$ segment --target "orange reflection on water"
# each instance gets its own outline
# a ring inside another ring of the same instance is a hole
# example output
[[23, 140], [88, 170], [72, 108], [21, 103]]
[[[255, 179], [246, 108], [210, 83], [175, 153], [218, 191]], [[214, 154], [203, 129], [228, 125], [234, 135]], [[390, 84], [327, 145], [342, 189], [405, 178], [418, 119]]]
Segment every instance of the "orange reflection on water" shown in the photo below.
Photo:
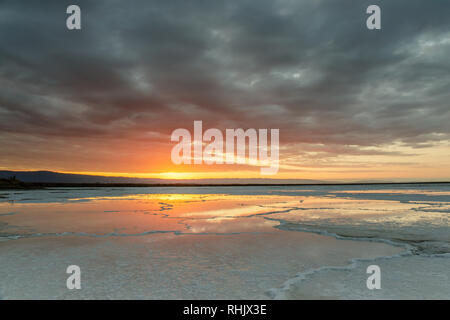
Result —
[[21, 234], [26, 235], [43, 234], [80, 233], [90, 235], [135, 235], [156, 232], [198, 233], [209, 232], [216, 232], [223, 233], [265, 230], [278, 223], [271, 222], [259, 217], [252, 218], [250, 216], [264, 214], [279, 209], [286, 199], [278, 196], [249, 196], [190, 194], [139, 194], [114, 197], [108, 196], [81, 198], [73, 198], [66, 202], [38, 203], [0, 203], [0, 211], [12, 213], [0, 216], [0, 223], [6, 224], [7, 228], [0, 229], [3, 234]]

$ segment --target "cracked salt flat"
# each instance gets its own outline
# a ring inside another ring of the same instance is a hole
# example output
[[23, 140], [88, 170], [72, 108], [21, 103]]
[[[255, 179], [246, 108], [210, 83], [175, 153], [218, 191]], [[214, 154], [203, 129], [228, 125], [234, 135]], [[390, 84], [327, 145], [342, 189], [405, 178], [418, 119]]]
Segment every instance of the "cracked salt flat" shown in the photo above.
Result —
[[[76, 299], [81, 298], [137, 298], [234, 299], [245, 298], [392, 298], [429, 297], [448, 298], [448, 260], [449, 226], [448, 221], [449, 189], [446, 185], [406, 186], [390, 186], [354, 187], [321, 186], [261, 187], [120, 188], [81, 190], [64, 189], [60, 194], [44, 190], [25, 191], [18, 194], [12, 192], [0, 204], [0, 289], [3, 299], [20, 298]], [[395, 288], [386, 287], [375, 293], [366, 289], [364, 264], [367, 259], [379, 263], [389, 283], [397, 283]], [[83, 290], [69, 292], [65, 287], [67, 264], [79, 264], [83, 271]], [[417, 281], [412, 281], [420, 272], [423, 276]]]

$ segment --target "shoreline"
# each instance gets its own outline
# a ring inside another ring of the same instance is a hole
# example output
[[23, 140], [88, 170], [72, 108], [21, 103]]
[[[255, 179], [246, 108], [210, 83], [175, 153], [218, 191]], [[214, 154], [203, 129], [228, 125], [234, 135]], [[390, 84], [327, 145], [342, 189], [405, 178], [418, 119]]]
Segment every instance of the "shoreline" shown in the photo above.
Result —
[[276, 186], [284, 187], [289, 186], [368, 186], [391, 185], [434, 185], [432, 184], [446, 185], [450, 184], [450, 181], [445, 181], [431, 182], [386, 182], [364, 183], [287, 183], [283, 184], [277, 183], [272, 184], [264, 183], [259, 184], [255, 183], [246, 184], [232, 183], [228, 184], [224, 183], [218, 184], [206, 184], [184, 183], [164, 183], [160, 184], [126, 183], [58, 183], [36, 182], [21, 182], [18, 184], [4, 185], [0, 184], [0, 190], [6, 191], [9, 190], [31, 190], [36, 189], [59, 188], [109, 188], [107, 187], [113, 188], [118, 187], [127, 188], [134, 187], [138, 188], [157, 187], [235, 187]]

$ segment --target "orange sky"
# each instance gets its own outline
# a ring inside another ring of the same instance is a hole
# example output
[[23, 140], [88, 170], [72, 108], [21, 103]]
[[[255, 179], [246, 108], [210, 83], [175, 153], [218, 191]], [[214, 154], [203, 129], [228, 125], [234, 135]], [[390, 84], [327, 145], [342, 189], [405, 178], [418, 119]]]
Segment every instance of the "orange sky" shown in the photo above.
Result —
[[[275, 175], [261, 175], [259, 166], [241, 165], [237, 164], [225, 165], [174, 165], [170, 157], [171, 148], [176, 144], [169, 141], [164, 145], [160, 143], [159, 148], [152, 148], [152, 144], [146, 145], [132, 141], [108, 145], [103, 148], [93, 140], [92, 145], [85, 143], [82, 148], [75, 145], [65, 144], [61, 152], [54, 144], [53, 149], [43, 144], [29, 150], [19, 150], [19, 152], [0, 159], [0, 170], [42, 170], [99, 175], [170, 179], [244, 178], [289, 179], [337, 180], [341, 181], [373, 180], [406, 181], [412, 180], [427, 181], [450, 180], [450, 150], [448, 142], [440, 142], [426, 148], [416, 149], [398, 145], [375, 148], [362, 148], [357, 150], [370, 150], [369, 154], [331, 154], [319, 151], [321, 146], [312, 144], [291, 146], [281, 145], [279, 172]], [[35, 159], [30, 166], [29, 158]], [[305, 152], [303, 148], [311, 151]], [[379, 150], [381, 154], [374, 152]], [[384, 154], [388, 151], [393, 153]]]

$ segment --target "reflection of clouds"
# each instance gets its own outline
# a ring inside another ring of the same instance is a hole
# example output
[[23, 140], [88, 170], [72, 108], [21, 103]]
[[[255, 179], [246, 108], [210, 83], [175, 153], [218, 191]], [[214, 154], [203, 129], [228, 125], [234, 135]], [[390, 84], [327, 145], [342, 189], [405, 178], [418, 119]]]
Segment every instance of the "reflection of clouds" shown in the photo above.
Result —
[[196, 216], [203, 217], [201, 216], [216, 217], [226, 217], [241, 216], [245, 216], [264, 213], [268, 211], [268, 210], [259, 206], [243, 206], [238, 208], [218, 209], [203, 211], [197, 211], [185, 213], [184, 216]]
[[197, 219], [186, 221], [187, 225], [189, 225], [189, 231], [193, 233], [231, 233], [254, 232], [272, 232], [274, 231], [273, 227], [279, 224], [278, 222], [267, 220], [262, 217], [257, 217], [251, 218], [245, 217], [247, 218], [225, 218], [203, 219]]
[[[282, 230], [312, 231], [329, 232], [344, 236], [407, 241], [418, 240], [422, 241], [420, 245], [428, 250], [444, 250], [450, 241], [450, 221], [448, 217], [450, 210], [450, 203], [446, 186], [434, 185], [433, 190], [428, 187], [414, 189], [410, 187], [404, 190], [394, 189], [384, 189], [380, 186], [363, 187], [363, 190], [353, 190], [354, 186], [349, 186], [339, 194], [336, 188], [345, 188], [345, 186], [316, 186], [321, 195], [296, 195], [292, 190], [305, 191], [293, 186], [290, 196], [280, 195], [180, 194], [141, 194], [110, 196], [80, 197], [78, 201], [59, 201], [32, 203], [0, 203], [0, 226], [17, 226], [7, 231], [13, 236], [24, 236], [28, 235], [43, 237], [51, 235], [80, 237], [94, 235], [99, 237], [136, 236], [152, 236], [157, 233], [169, 233], [174, 237], [185, 234], [223, 234], [232, 235], [236, 233], [276, 233]], [[24, 190], [23, 195], [36, 192]], [[267, 192], [267, 188], [258, 189], [263, 193]], [[291, 188], [283, 186], [283, 190]]]

